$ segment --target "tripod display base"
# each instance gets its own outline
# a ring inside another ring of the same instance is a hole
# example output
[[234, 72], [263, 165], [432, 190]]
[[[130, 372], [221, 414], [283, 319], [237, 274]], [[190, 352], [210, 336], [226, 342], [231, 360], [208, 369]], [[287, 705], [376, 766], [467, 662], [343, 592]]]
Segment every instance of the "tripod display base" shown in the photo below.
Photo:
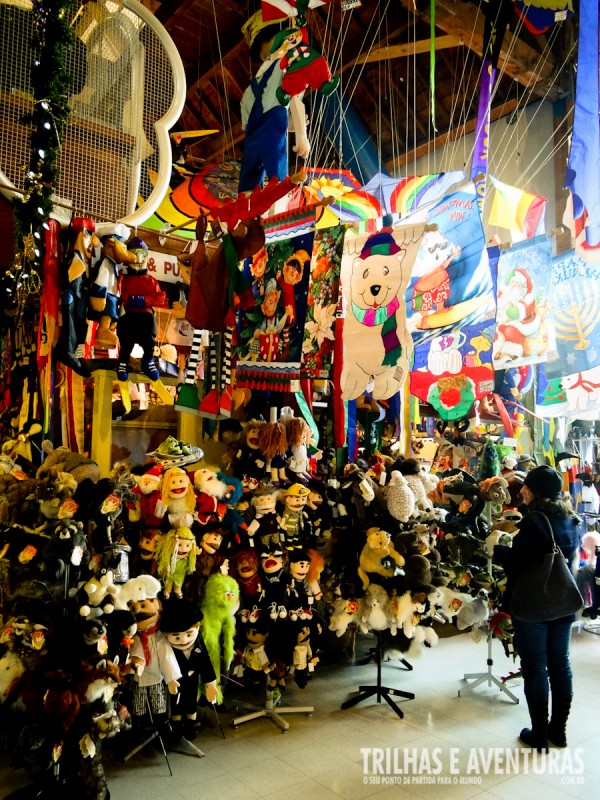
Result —
[[488, 658], [488, 671], [480, 673], [468, 673], [463, 676], [464, 682], [473, 681], [465, 686], [464, 690], [458, 690], [458, 696], [460, 697], [462, 691], [469, 692], [481, 685], [486, 684], [489, 686], [495, 686], [502, 692], [508, 696], [515, 704], [519, 704], [519, 698], [510, 691], [503, 681], [492, 673], [493, 662]]
[[[350, 698], [340, 706], [344, 710], [374, 696], [377, 703], [381, 703], [383, 699], [401, 719], [404, 715], [403, 712], [392, 698], [399, 697], [406, 699], [414, 699], [415, 695], [412, 693], [403, 691], [393, 688], [386, 687], [381, 684], [381, 673], [383, 649], [383, 640], [381, 631], [376, 631], [377, 645], [375, 649], [376, 662], [377, 666], [377, 681], [375, 685], [359, 685], [358, 689], [360, 693]], [[407, 670], [412, 670], [412, 666], [402, 658], [402, 662]]]
[[246, 709], [250, 712], [243, 715], [232, 719], [231, 724], [234, 729], [247, 722], [257, 719], [265, 718], [271, 721], [285, 734], [289, 731], [289, 723], [284, 719], [282, 715], [291, 714], [304, 714], [309, 717], [314, 713], [314, 707], [310, 706], [298, 707], [282, 707], [278, 706], [268, 707], [259, 707], [244, 703], [238, 703], [241, 707]]

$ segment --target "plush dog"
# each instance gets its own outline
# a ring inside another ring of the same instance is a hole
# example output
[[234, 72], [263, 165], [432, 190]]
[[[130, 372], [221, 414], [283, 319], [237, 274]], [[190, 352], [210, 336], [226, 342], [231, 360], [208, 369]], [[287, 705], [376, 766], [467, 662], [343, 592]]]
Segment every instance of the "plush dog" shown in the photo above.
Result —
[[358, 574], [362, 581], [364, 590], [366, 590], [370, 583], [369, 573], [374, 573], [386, 577], [392, 577], [395, 572], [395, 566], [385, 566], [383, 562], [392, 560], [397, 567], [402, 567], [405, 562], [403, 557], [395, 549], [390, 540], [390, 535], [378, 528], [370, 528], [367, 532], [367, 541], [362, 550], [359, 561]]
[[413, 515], [415, 508], [415, 496], [408, 484], [404, 475], [396, 469], [391, 474], [390, 480], [385, 489], [384, 494], [388, 511], [393, 518], [401, 522], [408, 522], [409, 518]]
[[390, 599], [386, 590], [378, 584], [370, 583], [366, 590], [365, 596], [362, 600], [361, 605], [360, 622], [359, 624], [361, 632], [366, 633], [370, 630], [381, 631], [390, 628], [395, 621], [390, 609]]

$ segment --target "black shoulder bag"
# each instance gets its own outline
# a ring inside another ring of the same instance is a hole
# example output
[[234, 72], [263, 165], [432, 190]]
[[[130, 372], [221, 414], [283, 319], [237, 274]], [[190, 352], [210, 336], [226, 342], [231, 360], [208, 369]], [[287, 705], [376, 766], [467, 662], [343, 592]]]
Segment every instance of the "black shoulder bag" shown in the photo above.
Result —
[[510, 609], [512, 615], [526, 622], [548, 622], [577, 612], [583, 608], [584, 602], [573, 575], [562, 552], [557, 544], [551, 524], [546, 515], [541, 512], [535, 512], [544, 519], [551, 535], [553, 546], [551, 552], [545, 555], [542, 561], [531, 566], [518, 575], [511, 597]]

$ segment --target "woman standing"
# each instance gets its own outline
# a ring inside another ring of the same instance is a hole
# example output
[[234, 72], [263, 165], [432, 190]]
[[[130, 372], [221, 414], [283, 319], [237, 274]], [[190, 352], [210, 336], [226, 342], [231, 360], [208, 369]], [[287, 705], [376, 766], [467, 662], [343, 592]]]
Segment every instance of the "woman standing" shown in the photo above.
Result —
[[[558, 747], [567, 747], [566, 726], [572, 699], [572, 673], [569, 655], [571, 627], [576, 615], [571, 615], [547, 622], [528, 622], [512, 616], [516, 647], [520, 656], [525, 695], [531, 719], [531, 728], [524, 728], [518, 737], [524, 745], [542, 750], [550, 743]], [[577, 554], [581, 536], [580, 521], [562, 497], [562, 476], [554, 468], [544, 465], [527, 472], [520, 494], [526, 511], [511, 547], [495, 546], [494, 559], [503, 566], [507, 575], [507, 585], [503, 604], [509, 612], [512, 591], [519, 574], [538, 562], [541, 566], [543, 556], [553, 549], [552, 537], [544, 516], [550, 523], [557, 543], [571, 567]], [[549, 690], [552, 695], [551, 716], [548, 722]]]

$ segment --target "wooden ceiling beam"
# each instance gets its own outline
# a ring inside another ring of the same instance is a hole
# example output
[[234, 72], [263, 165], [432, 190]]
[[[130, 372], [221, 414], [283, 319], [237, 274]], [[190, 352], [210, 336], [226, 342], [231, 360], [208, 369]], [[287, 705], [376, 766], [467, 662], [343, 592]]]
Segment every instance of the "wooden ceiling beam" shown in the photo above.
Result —
[[[401, 44], [392, 45], [375, 49], [361, 55], [343, 65], [339, 72], [342, 72], [351, 67], [367, 63], [372, 63], [410, 56], [421, 53], [430, 52], [431, 40], [427, 39]], [[435, 42], [435, 50], [439, 50], [461, 46], [464, 42], [460, 36], [450, 35], [436, 37]]]
[[[429, 141], [415, 148], [409, 152], [385, 163], [386, 169], [392, 174], [403, 169], [408, 164], [418, 158], [474, 131], [476, 127], [476, 119], [472, 119], [465, 123], [457, 126]], [[518, 99], [513, 99], [491, 110], [490, 119], [494, 121], [510, 114], [520, 105]]]
[[[545, 92], [544, 86], [536, 87], [538, 83], [548, 80], [555, 72], [555, 61], [551, 53], [546, 53], [543, 59], [537, 51], [507, 30], [505, 35], [498, 66], [503, 69], [506, 75], [516, 80], [523, 85], [530, 88], [534, 94], [543, 96]], [[483, 58], [484, 49], [484, 16], [476, 7], [469, 3], [454, 3], [447, 0], [438, 0], [436, 7], [435, 25], [445, 33], [462, 38], [463, 44]], [[414, 0], [399, 0], [405, 7], [414, 13]], [[423, 12], [417, 16], [428, 23], [430, 17], [428, 12]]]

